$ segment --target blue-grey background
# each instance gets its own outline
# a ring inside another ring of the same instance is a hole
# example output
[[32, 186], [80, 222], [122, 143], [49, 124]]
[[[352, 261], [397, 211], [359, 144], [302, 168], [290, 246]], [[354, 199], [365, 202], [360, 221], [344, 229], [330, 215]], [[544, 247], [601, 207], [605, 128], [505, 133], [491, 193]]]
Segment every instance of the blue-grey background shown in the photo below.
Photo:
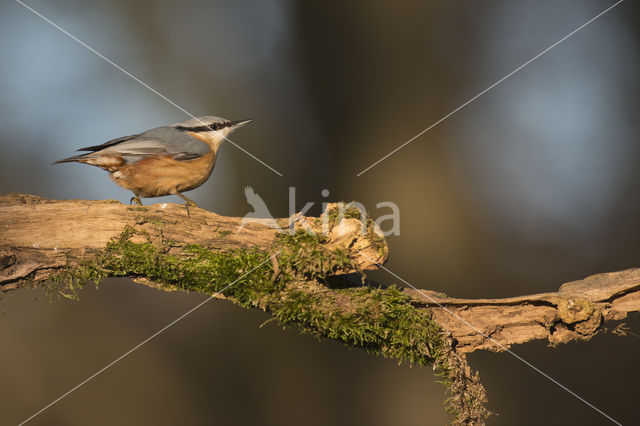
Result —
[[[596, 273], [640, 266], [640, 149], [637, 119], [640, 93], [638, 7], [630, 1], [622, 4], [360, 177], [356, 174], [612, 4], [608, 1], [277, 1], [30, 1], [26, 3], [191, 113], [254, 120], [230, 138], [285, 175], [280, 177], [228, 143], [222, 147], [212, 179], [188, 195], [203, 207], [224, 215], [243, 215], [251, 210], [244, 197], [244, 186], [252, 186], [276, 217], [289, 215], [288, 187], [296, 187], [296, 208], [315, 200], [314, 215], [324, 200], [359, 200], [376, 216], [389, 213], [374, 206], [381, 201], [395, 201], [401, 210], [401, 235], [390, 237], [391, 255], [386, 267], [415, 285], [460, 297], [502, 297], [556, 290], [561, 283]], [[37, 425], [134, 424], [414, 425], [446, 423], [443, 390], [429, 368], [409, 368], [269, 324], [258, 328], [269, 316], [218, 301], [209, 303], [32, 421]], [[27, 192], [45, 197], [129, 200], [130, 194], [113, 184], [102, 170], [82, 165], [49, 165], [79, 148], [189, 117], [14, 1], [0, 5], [0, 192]], [[165, 294], [123, 280], [106, 280], [97, 291], [89, 284], [78, 301], [49, 300], [38, 291], [25, 289], [2, 296], [0, 330], [2, 349], [0, 415], [3, 423], [15, 425], [202, 300], [201, 294]], [[635, 388], [639, 377], [639, 338], [608, 335], [551, 349], [541, 342], [514, 347], [514, 351], [622, 423], [629, 424], [640, 416]], [[469, 357], [488, 390], [491, 409], [500, 413], [489, 424], [606, 424], [606, 419], [508, 354], [476, 353]], [[397, 280], [379, 272], [373, 277], [388, 284]], [[638, 332], [640, 324], [636, 316], [627, 322]], [[170, 197], [145, 202], [181, 201]]]

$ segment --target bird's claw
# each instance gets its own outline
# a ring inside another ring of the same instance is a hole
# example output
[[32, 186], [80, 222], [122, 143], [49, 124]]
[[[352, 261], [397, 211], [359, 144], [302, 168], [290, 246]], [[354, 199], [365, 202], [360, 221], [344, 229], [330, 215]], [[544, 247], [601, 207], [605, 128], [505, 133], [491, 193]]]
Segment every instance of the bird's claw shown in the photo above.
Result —
[[189, 198], [178, 192], [179, 193], [175, 194], [182, 198], [185, 202], [185, 206], [189, 217], [190, 217], [190, 212], [189, 208], [190, 206], [192, 207], [199, 208], [197, 204], [192, 200]]
[[187, 213], [187, 214], [190, 219], [190, 213], [189, 206], [191, 205], [193, 207], [197, 207], [197, 205], [195, 203], [185, 202], [185, 205], [184, 203]]

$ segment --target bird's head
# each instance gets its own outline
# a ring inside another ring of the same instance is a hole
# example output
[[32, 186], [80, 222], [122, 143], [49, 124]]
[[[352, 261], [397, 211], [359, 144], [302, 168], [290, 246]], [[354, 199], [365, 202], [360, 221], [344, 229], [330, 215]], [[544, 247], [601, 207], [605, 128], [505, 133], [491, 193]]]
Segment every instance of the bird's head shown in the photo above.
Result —
[[195, 133], [213, 143], [215, 151], [217, 151], [220, 145], [227, 135], [234, 131], [234, 130], [247, 124], [254, 121], [250, 119], [234, 121], [228, 120], [220, 117], [212, 116], [202, 116], [185, 121], [174, 125], [177, 128]]

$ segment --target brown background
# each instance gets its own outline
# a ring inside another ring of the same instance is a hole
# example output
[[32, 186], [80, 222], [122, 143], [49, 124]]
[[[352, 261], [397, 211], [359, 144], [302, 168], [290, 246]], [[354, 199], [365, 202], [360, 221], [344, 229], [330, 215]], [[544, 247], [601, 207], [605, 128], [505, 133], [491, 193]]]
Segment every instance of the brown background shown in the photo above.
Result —
[[[249, 213], [243, 190], [250, 185], [264, 199], [274, 216], [288, 216], [288, 187], [296, 186], [296, 207], [329, 200], [359, 200], [376, 216], [389, 212], [375, 208], [376, 203], [393, 200], [401, 209], [401, 235], [390, 237], [391, 255], [388, 268], [415, 285], [460, 297], [500, 297], [555, 290], [562, 283], [596, 273], [639, 266], [640, 219], [638, 119], [638, 9], [631, 1], [622, 4], [361, 177], [357, 173], [612, 4], [605, 1], [366, 1], [355, 2], [233, 1], [227, 2], [32, 1], [28, 4], [195, 115], [216, 114], [232, 119], [255, 118], [255, 122], [230, 138], [284, 174], [281, 178], [229, 144], [223, 147], [212, 180], [188, 195], [203, 207], [227, 216]], [[33, 420], [33, 425], [140, 424], [407, 425], [444, 424], [443, 391], [429, 368], [409, 368], [269, 324], [258, 328], [268, 315], [212, 301]], [[77, 149], [188, 117], [18, 4], [6, 1], [0, 8], [0, 108], [0, 192], [20, 191], [54, 198], [129, 199], [130, 194], [111, 183], [103, 171], [80, 165], [48, 166]], [[49, 300], [38, 291], [24, 289], [2, 296], [0, 330], [2, 346], [0, 416], [4, 425], [18, 423], [201, 301], [201, 294], [165, 294], [121, 280], [106, 280], [97, 291], [89, 284], [78, 301]], [[620, 422], [631, 425], [640, 415], [637, 399], [639, 338], [608, 335], [551, 350], [542, 341], [513, 348], [515, 352]], [[490, 424], [608, 424], [604, 417], [508, 354], [477, 353], [469, 357], [488, 390], [491, 409], [500, 413]], [[376, 273], [373, 278], [389, 283], [396, 281], [386, 273]], [[638, 333], [638, 317], [628, 322]]]

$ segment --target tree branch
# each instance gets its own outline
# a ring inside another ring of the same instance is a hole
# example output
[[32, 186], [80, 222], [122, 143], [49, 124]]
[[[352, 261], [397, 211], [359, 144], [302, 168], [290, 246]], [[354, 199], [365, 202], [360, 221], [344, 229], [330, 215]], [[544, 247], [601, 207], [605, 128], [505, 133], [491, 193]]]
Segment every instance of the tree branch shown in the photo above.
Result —
[[605, 322], [624, 319], [629, 312], [640, 311], [640, 269], [597, 275], [562, 285], [557, 292], [501, 299], [455, 299], [436, 292], [367, 284], [360, 273], [387, 261], [388, 247], [379, 228], [356, 209], [342, 203], [331, 204], [320, 218], [298, 216], [274, 220], [225, 217], [200, 209], [191, 209], [190, 217], [184, 207], [168, 203], [142, 207], [123, 205], [117, 201], [50, 200], [30, 195], [12, 194], [0, 198], [0, 290], [8, 291], [26, 284], [38, 284], [71, 298], [86, 280], [98, 281], [108, 276], [127, 276], [141, 284], [168, 291], [196, 291], [271, 313], [280, 323], [380, 355], [418, 365], [433, 365], [452, 394], [448, 404], [456, 424], [481, 424], [487, 416], [486, 395], [477, 375], [468, 366], [465, 354], [480, 349], [500, 351], [514, 344], [545, 338], [553, 345], [577, 339], [589, 339], [603, 328]]
[[635, 269], [594, 275], [584, 279], [563, 284], [557, 292], [500, 299], [460, 299], [444, 297], [440, 294], [426, 291], [406, 290], [418, 306], [429, 307], [436, 322], [451, 333], [457, 343], [456, 350], [467, 353], [480, 349], [500, 351], [511, 345], [538, 339], [546, 339], [553, 345], [578, 339], [588, 340], [603, 328], [605, 322], [624, 319], [629, 313], [640, 311], [640, 269]]
[[[0, 290], [11, 290], [28, 281], [43, 281], [61, 269], [77, 265], [80, 261], [91, 259], [103, 251], [107, 243], [120, 236], [126, 227], [135, 228], [134, 242], [148, 241], [156, 245], [163, 244], [168, 254], [179, 254], [186, 246], [198, 245], [213, 251], [256, 249], [268, 251], [283, 230], [307, 230], [328, 236], [324, 246], [329, 250], [347, 246], [358, 270], [376, 269], [375, 262], [384, 262], [389, 251], [380, 231], [369, 228], [369, 234], [360, 235], [361, 223], [357, 218], [349, 217], [324, 223], [320, 219], [295, 215], [291, 218], [277, 219], [247, 219], [221, 216], [201, 209], [192, 208], [189, 217], [184, 206], [166, 203], [149, 206], [128, 206], [114, 200], [97, 201], [81, 200], [51, 200], [31, 195], [15, 193], [0, 197]], [[338, 208], [338, 204], [329, 206]]]

